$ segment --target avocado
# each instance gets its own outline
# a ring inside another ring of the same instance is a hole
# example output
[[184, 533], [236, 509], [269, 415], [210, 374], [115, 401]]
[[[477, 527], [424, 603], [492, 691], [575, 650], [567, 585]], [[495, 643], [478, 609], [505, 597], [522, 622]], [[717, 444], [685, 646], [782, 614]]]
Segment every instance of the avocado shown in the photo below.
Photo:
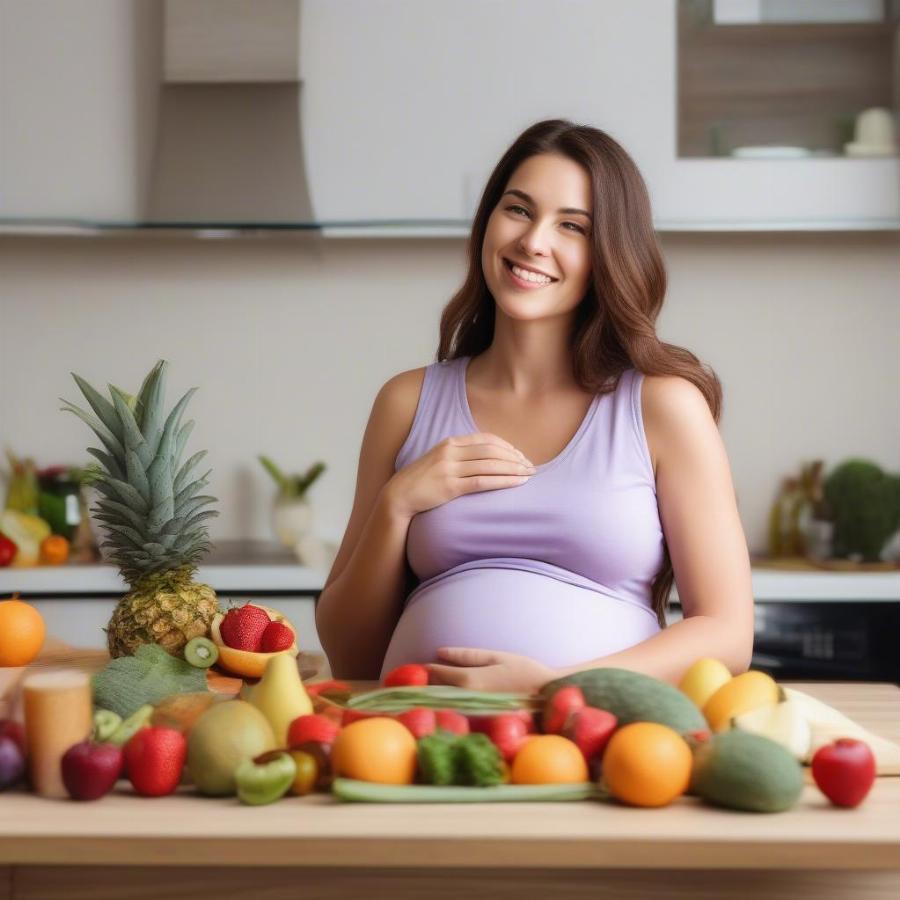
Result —
[[575, 673], [548, 683], [539, 691], [546, 702], [558, 689], [566, 685], [576, 685], [580, 687], [588, 705], [607, 711], [617, 716], [619, 726], [638, 721], [655, 722], [669, 726], [681, 734], [709, 729], [707, 723], [699, 708], [682, 692], [670, 684], [640, 673], [618, 668], [598, 668]]
[[739, 731], [729, 731], [717, 735], [699, 744], [695, 749], [690, 791], [710, 804], [731, 809], [760, 812], [780, 812], [788, 809], [796, 803], [802, 793], [803, 779], [801, 766], [788, 750], [771, 739], [755, 734]]

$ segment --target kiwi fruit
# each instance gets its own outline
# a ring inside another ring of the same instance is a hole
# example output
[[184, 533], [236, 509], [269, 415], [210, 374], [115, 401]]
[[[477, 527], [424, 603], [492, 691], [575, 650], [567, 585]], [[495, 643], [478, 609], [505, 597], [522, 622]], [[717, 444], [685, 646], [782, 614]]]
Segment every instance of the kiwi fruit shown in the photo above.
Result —
[[219, 651], [216, 645], [206, 637], [199, 636], [192, 639], [185, 645], [184, 652], [184, 658], [191, 665], [198, 668], [208, 668], [218, 661]]

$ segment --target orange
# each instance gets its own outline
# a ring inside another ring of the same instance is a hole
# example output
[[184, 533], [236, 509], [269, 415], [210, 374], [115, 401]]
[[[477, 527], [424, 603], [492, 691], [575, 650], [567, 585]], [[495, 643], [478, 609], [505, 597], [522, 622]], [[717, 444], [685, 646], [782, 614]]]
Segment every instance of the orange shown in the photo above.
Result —
[[40, 561], [46, 564], [55, 565], [65, 563], [69, 556], [69, 551], [70, 547], [69, 542], [66, 538], [60, 535], [50, 535], [41, 542], [40, 547]]
[[565, 784], [589, 781], [588, 766], [581, 751], [574, 742], [560, 735], [545, 734], [532, 737], [523, 744], [514, 757], [511, 772], [511, 782], [515, 784]]
[[34, 660], [42, 648], [46, 632], [44, 620], [38, 611], [32, 606], [17, 599], [0, 600], [0, 667], [25, 666]]
[[391, 718], [376, 716], [355, 721], [342, 729], [335, 738], [331, 753], [331, 758], [334, 774], [360, 780], [390, 784], [412, 784], [415, 778], [417, 762], [417, 747], [416, 740], [406, 726]]
[[622, 727], [613, 734], [602, 757], [602, 782], [613, 796], [626, 804], [644, 807], [660, 807], [670, 803], [688, 789], [691, 774], [692, 756], [689, 745], [677, 732], [665, 725], [649, 722], [635, 722]]

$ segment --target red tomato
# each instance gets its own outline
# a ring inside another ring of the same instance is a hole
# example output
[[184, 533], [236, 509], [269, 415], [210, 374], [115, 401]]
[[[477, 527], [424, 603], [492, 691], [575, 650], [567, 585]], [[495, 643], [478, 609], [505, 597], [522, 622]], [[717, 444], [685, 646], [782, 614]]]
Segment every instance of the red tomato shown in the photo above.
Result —
[[9, 566], [15, 557], [18, 550], [17, 545], [10, 539], [0, 533], [0, 567]]
[[876, 776], [876, 766], [874, 757], [868, 745], [864, 742], [856, 739], [843, 738], [822, 747], [814, 754], [811, 764], [813, 778], [819, 788], [834, 805], [845, 807], [854, 807], [859, 805], [869, 793]]
[[396, 668], [386, 675], [383, 681], [383, 686], [387, 687], [408, 686], [423, 686], [428, 684], [428, 671], [423, 665], [417, 664], [405, 664]]

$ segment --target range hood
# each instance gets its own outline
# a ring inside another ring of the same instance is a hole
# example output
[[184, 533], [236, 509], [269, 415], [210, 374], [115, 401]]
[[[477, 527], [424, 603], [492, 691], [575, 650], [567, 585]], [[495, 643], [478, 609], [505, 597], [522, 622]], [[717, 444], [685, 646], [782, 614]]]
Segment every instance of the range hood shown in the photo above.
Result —
[[300, 0], [165, 0], [163, 23], [163, 62], [154, 151], [146, 204], [147, 217], [151, 223], [285, 224], [314, 221], [302, 148], [300, 113]]

